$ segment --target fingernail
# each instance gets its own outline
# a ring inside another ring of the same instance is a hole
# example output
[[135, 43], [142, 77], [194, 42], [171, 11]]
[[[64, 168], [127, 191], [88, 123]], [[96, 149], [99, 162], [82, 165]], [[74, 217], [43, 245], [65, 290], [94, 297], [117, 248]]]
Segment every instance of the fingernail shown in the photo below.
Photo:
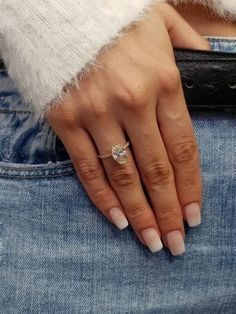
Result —
[[185, 213], [186, 219], [188, 223], [189, 226], [192, 227], [199, 225], [201, 222], [201, 216], [200, 207], [198, 203], [192, 203], [186, 206], [185, 207]]
[[110, 209], [109, 214], [112, 220], [120, 230], [124, 229], [125, 228], [129, 225], [128, 221], [125, 216], [121, 209], [116, 207]]
[[163, 247], [163, 245], [160, 238], [158, 233], [155, 228], [147, 228], [141, 232], [143, 238], [145, 242], [148, 247], [153, 253], [158, 251], [162, 249]]
[[167, 243], [170, 250], [172, 254], [172, 255], [177, 256], [175, 255], [180, 255], [185, 252], [185, 245], [183, 239], [183, 237], [180, 231], [176, 230], [169, 232], [166, 236]]

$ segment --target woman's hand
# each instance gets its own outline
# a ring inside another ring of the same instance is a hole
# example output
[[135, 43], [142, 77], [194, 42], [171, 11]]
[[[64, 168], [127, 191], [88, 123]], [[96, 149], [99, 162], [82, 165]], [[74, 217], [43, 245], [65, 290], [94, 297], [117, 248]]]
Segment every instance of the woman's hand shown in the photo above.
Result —
[[[93, 71], [81, 81], [79, 89], [71, 88], [70, 95], [61, 103], [47, 111], [48, 121], [62, 141], [69, 154], [80, 179], [92, 201], [110, 221], [116, 223], [120, 230], [128, 225], [127, 219], [141, 242], [149, 247], [152, 252], [160, 250], [162, 245], [159, 235], [174, 256], [184, 253], [184, 240], [185, 236], [183, 218], [192, 226], [200, 223], [201, 193], [201, 180], [199, 154], [190, 117], [187, 108], [182, 88], [180, 75], [174, 59], [173, 46], [186, 47], [198, 49], [209, 49], [208, 42], [194, 31], [169, 4], [158, 4], [149, 11], [144, 19], [132, 25], [125, 35], [116, 40], [112, 46], [102, 52]], [[113, 158], [99, 159], [96, 155], [109, 153], [113, 143], [125, 144], [129, 140], [131, 144], [128, 148], [128, 164], [119, 165]]]

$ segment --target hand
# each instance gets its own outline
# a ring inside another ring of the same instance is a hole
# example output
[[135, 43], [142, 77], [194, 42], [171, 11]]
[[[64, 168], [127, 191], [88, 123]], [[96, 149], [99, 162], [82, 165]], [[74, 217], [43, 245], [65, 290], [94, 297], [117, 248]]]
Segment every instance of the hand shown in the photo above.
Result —
[[[69, 87], [70, 92], [64, 100], [51, 108], [46, 115], [50, 124], [62, 141], [70, 156], [79, 178], [93, 202], [107, 218], [121, 229], [127, 226], [128, 220], [141, 242], [155, 252], [163, 248], [159, 235], [174, 256], [184, 253], [184, 241], [185, 235], [183, 219], [187, 219], [190, 225], [199, 224], [202, 198], [200, 166], [198, 149], [183, 93], [180, 75], [174, 59], [173, 46], [200, 49], [209, 49], [209, 43], [191, 28], [172, 6], [163, 3], [155, 6], [148, 12], [143, 20], [135, 23], [127, 29], [127, 32], [101, 53], [93, 70], [80, 81], [80, 89]], [[113, 158], [99, 159], [97, 155], [111, 152], [111, 144], [116, 143], [124, 144], [129, 140], [131, 144], [128, 148], [128, 164], [118, 165]], [[199, 204], [199, 211], [194, 205]]]

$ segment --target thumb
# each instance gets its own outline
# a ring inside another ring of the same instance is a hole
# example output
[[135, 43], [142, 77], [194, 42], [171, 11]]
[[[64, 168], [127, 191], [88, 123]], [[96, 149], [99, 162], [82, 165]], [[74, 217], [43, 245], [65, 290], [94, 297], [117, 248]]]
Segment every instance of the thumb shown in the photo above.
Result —
[[208, 40], [204, 38], [193, 29], [175, 9], [173, 7], [173, 11], [169, 14], [165, 16], [166, 25], [172, 45], [173, 47], [180, 48], [187, 48], [205, 50], [211, 50], [211, 48], [210, 44]]

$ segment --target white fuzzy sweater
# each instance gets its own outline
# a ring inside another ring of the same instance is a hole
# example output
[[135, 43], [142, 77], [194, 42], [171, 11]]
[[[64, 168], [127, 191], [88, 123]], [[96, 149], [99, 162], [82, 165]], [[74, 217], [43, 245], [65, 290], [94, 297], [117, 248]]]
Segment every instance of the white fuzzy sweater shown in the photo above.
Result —
[[79, 80], [88, 69], [89, 65], [93, 65], [100, 50], [122, 34], [122, 29], [134, 21], [140, 20], [151, 6], [159, 2], [168, 2], [174, 4], [181, 2], [190, 2], [201, 3], [211, 8], [218, 14], [229, 20], [236, 20], [236, 0], [19, 0], [0, 0], [0, 53], [5, 62], [9, 74], [16, 84], [25, 101], [38, 113], [44, 113], [51, 101], [63, 98], [63, 88], [67, 83], [76, 84], [79, 88]]

